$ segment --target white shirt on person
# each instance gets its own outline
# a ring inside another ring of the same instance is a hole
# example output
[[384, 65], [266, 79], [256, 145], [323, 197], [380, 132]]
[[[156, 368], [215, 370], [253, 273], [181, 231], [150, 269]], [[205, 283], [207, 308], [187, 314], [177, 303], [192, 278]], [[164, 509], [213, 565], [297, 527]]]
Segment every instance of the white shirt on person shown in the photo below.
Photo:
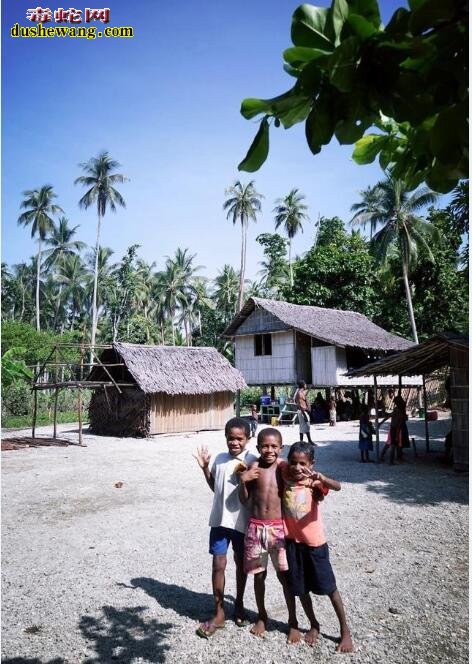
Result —
[[235, 471], [236, 466], [242, 462], [248, 467], [259, 458], [246, 449], [237, 456], [233, 456], [228, 452], [222, 452], [213, 457], [210, 462], [210, 472], [214, 479], [214, 492], [213, 503], [209, 521], [210, 527], [223, 527], [236, 530], [242, 533], [246, 532], [248, 517], [248, 510], [241, 502], [239, 498], [239, 476]]

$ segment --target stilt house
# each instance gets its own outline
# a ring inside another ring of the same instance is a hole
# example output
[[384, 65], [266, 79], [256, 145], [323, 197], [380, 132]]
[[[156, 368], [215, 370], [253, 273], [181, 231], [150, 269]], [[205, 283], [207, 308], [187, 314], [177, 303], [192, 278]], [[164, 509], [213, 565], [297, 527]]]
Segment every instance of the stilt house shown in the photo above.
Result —
[[123, 436], [145, 436], [154, 434], [215, 429], [222, 429], [228, 419], [234, 415], [234, 395], [237, 390], [247, 387], [243, 377], [215, 348], [196, 347], [153, 346], [114, 343], [112, 349], [104, 350], [100, 357], [101, 363], [94, 366], [88, 378], [91, 381], [110, 381], [110, 376], [118, 383], [132, 384], [130, 387], [102, 387], [94, 391], [89, 407], [90, 429], [92, 433]]
[[[369, 320], [366, 316], [355, 312], [292, 304], [286, 302], [253, 297], [249, 299], [224, 332], [223, 336], [234, 339], [235, 351], [235, 365], [241, 372], [249, 385], [273, 385], [294, 384], [301, 380], [318, 387], [356, 386], [373, 385], [372, 377], [349, 378], [345, 375], [347, 371], [359, 367], [387, 354], [407, 349], [413, 345], [411, 341], [389, 333]], [[396, 377], [381, 377], [379, 384], [390, 385], [396, 383]], [[405, 378], [404, 384], [421, 384], [421, 379], [417, 377]]]

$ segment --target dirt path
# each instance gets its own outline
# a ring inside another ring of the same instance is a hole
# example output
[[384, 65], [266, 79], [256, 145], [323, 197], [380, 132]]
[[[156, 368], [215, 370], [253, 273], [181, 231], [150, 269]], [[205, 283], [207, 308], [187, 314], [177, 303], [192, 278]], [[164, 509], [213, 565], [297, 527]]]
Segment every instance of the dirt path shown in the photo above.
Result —
[[[313, 653], [307, 645], [286, 646], [283, 631], [286, 619], [282, 593], [272, 570], [268, 570], [267, 601], [273, 620], [266, 638], [256, 639], [231, 623], [208, 642], [194, 636], [196, 621], [211, 616], [210, 558], [207, 552], [207, 521], [212, 497], [191, 454], [198, 444], [205, 443], [215, 452], [225, 448], [222, 432], [163, 437], [147, 440], [85, 436], [86, 447], [37, 447], [3, 452], [2, 511], [3, 530], [2, 549], [2, 661], [20, 664], [54, 664], [86, 662], [121, 662], [212, 663], [238, 660], [239, 664], [336, 661], [333, 640], [339, 632], [328, 599], [315, 597], [315, 607], [323, 634]], [[420, 457], [397, 467], [358, 463], [356, 423], [340, 423], [334, 430], [323, 424], [311, 427], [318, 443], [318, 468], [342, 481], [342, 491], [325, 500], [324, 516], [334, 570], [343, 597], [356, 646], [356, 654], [343, 657], [351, 662], [388, 664], [466, 662], [468, 642], [467, 587], [468, 479], [440, 465], [433, 454], [425, 456], [421, 422], [411, 421], [410, 432], [416, 436]], [[448, 422], [432, 423], [432, 448], [439, 451]], [[230, 562], [227, 578], [228, 612], [235, 592], [234, 567]], [[59, 425], [60, 438], [77, 442], [75, 425]], [[281, 428], [287, 445], [297, 439], [297, 428]], [[248, 585], [247, 602], [250, 613], [255, 609], [252, 588]], [[40, 436], [50, 429], [38, 428]], [[301, 625], [307, 625], [300, 611]]]

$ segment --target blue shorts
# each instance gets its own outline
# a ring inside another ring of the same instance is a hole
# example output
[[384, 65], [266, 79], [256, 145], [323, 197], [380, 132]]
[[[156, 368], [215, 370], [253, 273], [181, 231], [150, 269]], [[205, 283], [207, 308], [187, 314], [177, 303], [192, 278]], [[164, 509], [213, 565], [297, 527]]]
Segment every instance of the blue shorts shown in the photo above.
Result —
[[294, 540], [286, 539], [286, 550], [289, 569], [289, 580], [291, 589], [294, 595], [298, 596], [307, 594], [309, 592], [319, 595], [330, 595], [337, 589], [335, 577], [329, 559], [329, 551], [327, 543], [317, 547], [311, 547], [305, 544], [296, 542]]
[[242, 558], [244, 554], [244, 544], [245, 534], [235, 530], [223, 527], [211, 527], [209, 541], [209, 553], [213, 555], [226, 555], [231, 541], [233, 550], [237, 556]]

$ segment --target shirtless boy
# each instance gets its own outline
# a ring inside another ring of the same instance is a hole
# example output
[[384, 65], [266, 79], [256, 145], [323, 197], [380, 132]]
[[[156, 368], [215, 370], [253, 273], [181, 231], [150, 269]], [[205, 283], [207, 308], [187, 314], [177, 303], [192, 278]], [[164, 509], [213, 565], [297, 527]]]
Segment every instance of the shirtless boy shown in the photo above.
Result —
[[287, 572], [288, 568], [285, 547], [285, 541], [282, 517], [280, 492], [282, 487], [278, 467], [278, 458], [282, 448], [282, 438], [280, 432], [276, 429], [268, 427], [259, 432], [257, 443], [257, 448], [260, 454], [260, 459], [240, 475], [239, 492], [241, 503], [248, 504], [250, 517], [245, 542], [244, 565], [245, 572], [254, 575], [254, 588], [258, 613], [257, 620], [250, 630], [253, 635], [262, 636], [266, 630], [268, 617], [265, 605], [265, 583], [269, 554], [276, 570], [278, 579], [282, 585], [289, 616], [289, 630], [287, 643], [297, 643], [300, 639], [295, 610], [295, 599], [289, 589]]

